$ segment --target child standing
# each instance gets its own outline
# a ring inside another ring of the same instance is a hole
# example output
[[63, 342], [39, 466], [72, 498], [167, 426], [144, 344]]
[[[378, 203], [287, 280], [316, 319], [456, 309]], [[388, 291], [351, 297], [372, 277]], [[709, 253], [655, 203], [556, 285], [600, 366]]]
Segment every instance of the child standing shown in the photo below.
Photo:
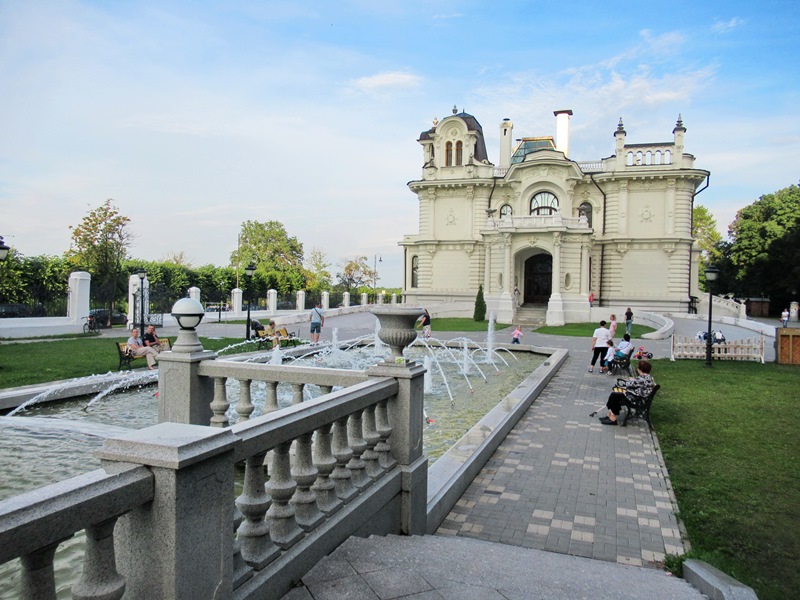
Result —
[[524, 337], [524, 333], [523, 333], [520, 325], [518, 325], [514, 331], [512, 333], [512, 344], [520, 344], [521, 342], [521, 338]]
[[606, 366], [601, 366], [600, 373], [610, 372], [611, 366], [610, 368], [611, 363], [614, 359], [615, 351], [614, 344], [613, 340], [608, 339], [607, 343], [608, 349], [607, 349], [604, 361]]

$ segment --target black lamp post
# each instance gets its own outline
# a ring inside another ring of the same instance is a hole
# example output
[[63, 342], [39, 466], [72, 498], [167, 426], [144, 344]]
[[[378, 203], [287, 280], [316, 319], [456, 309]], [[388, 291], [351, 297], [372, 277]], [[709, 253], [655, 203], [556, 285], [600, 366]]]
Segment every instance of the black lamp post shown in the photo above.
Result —
[[382, 262], [382, 257], [376, 254], [374, 256], [373, 280], [373, 289], [374, 303], [377, 304], [377, 291], [376, 287], [377, 283], [377, 266], [378, 262]]
[[251, 281], [256, 269], [255, 265], [251, 262], [245, 269], [245, 273], [247, 277], [247, 288], [248, 294], [247, 307], [246, 336], [246, 340], [251, 340], [251, 318], [250, 314], [252, 297], [251, 288]]
[[144, 334], [144, 281], [146, 277], [146, 269], [141, 268], [136, 271], [140, 281], [140, 314], [141, 318], [140, 323], [140, 334], [143, 338]]
[[712, 265], [709, 265], [705, 271], [706, 284], [708, 288], [709, 294], [708, 325], [708, 329], [706, 337], [706, 366], [711, 368], [712, 364], [712, 309], [713, 302], [712, 291], [712, 283], [717, 280], [720, 270]]
[[10, 247], [5, 244], [1, 235], [0, 237], [0, 261], [4, 260], [7, 258], [10, 248]]

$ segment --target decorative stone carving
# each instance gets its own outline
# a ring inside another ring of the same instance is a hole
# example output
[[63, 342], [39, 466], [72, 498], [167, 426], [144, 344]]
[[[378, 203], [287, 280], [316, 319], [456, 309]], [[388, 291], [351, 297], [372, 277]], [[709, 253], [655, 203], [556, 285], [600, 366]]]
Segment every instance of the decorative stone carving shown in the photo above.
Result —
[[378, 333], [378, 338], [391, 348], [391, 356], [388, 362], [394, 362], [405, 364], [403, 349], [417, 338], [417, 332], [414, 328], [415, 323], [425, 313], [422, 308], [403, 307], [391, 306], [376, 306], [371, 311], [379, 320], [381, 327]]
[[643, 223], [647, 222], [648, 223], [652, 222], [655, 215], [654, 211], [651, 208], [649, 204], [645, 204], [642, 208], [639, 213], [640, 221]]
[[445, 222], [446, 226], [454, 226], [457, 224], [458, 220], [453, 209], [449, 209], [448, 213], [445, 218]]
[[626, 242], [618, 242], [616, 245], [616, 251], [622, 256], [626, 255], [625, 254], [629, 249], [629, 244]]

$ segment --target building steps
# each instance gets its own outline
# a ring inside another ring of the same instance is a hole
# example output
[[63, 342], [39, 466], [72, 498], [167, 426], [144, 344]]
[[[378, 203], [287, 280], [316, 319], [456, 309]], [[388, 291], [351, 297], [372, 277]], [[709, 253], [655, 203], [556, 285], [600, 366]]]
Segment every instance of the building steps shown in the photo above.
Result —
[[547, 307], [544, 305], [539, 306], [533, 305], [524, 305], [517, 308], [514, 319], [514, 325], [521, 325], [524, 327], [536, 327], [544, 325], [546, 321], [546, 317]]

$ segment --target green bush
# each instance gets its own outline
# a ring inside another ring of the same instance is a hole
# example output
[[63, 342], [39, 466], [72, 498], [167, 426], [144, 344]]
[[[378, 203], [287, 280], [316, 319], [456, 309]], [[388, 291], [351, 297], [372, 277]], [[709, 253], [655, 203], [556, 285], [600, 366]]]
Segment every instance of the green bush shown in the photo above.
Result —
[[487, 307], [484, 298], [482, 287], [481, 284], [477, 293], [473, 318], [474, 320], [479, 322], [485, 320]]

